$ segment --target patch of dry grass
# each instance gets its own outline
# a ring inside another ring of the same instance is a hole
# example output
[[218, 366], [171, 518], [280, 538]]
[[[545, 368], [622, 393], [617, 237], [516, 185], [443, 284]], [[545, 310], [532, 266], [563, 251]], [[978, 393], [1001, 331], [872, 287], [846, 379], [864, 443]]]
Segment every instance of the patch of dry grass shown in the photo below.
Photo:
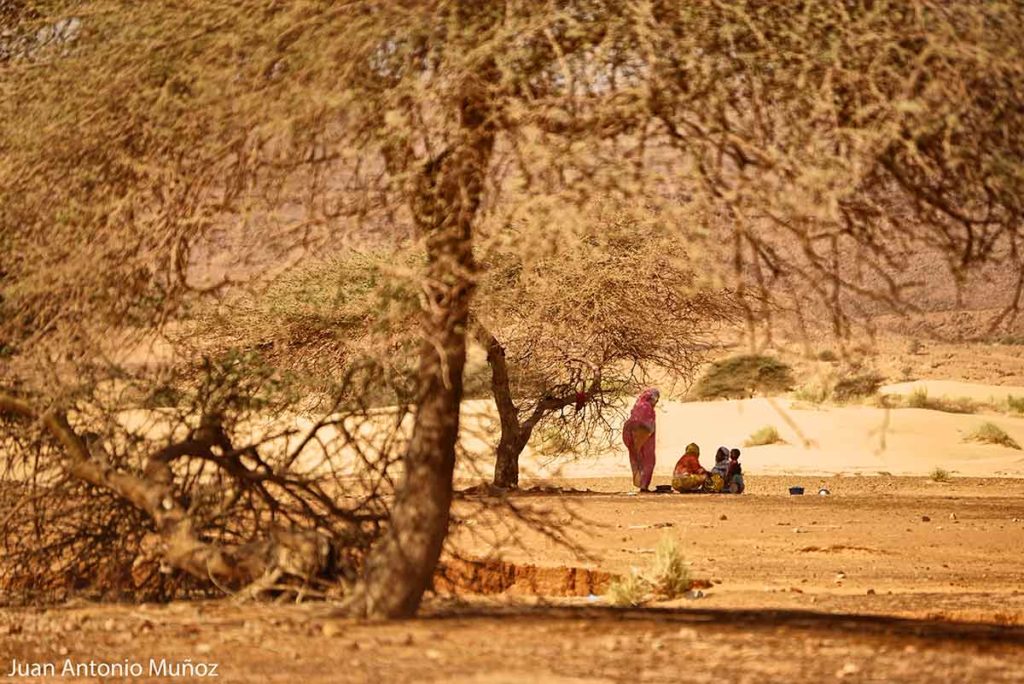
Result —
[[689, 572], [675, 539], [666, 537], [661, 540], [656, 548], [654, 558], [646, 573], [633, 568], [629, 574], [613, 581], [609, 586], [607, 596], [613, 605], [624, 607], [634, 607], [643, 605], [655, 599], [670, 600], [681, 596], [693, 587]]
[[775, 444], [784, 442], [777, 430], [774, 426], [767, 425], [752, 433], [744, 443], [744, 446], [748, 447]]
[[938, 397], [934, 398], [929, 396], [926, 388], [920, 387], [913, 390], [904, 400], [904, 406], [908, 408], [915, 408], [940, 411], [949, 413], [972, 414], [977, 412], [981, 407], [980, 403], [968, 397]]
[[651, 585], [646, 579], [642, 577], [637, 569], [633, 568], [630, 573], [611, 582], [608, 589], [608, 597], [613, 605], [623, 607], [635, 607], [643, 605], [651, 599]]
[[1000, 427], [990, 422], [985, 422], [965, 437], [965, 441], [974, 441], [988, 444], [992, 444], [1020, 450], [1021, 446]]

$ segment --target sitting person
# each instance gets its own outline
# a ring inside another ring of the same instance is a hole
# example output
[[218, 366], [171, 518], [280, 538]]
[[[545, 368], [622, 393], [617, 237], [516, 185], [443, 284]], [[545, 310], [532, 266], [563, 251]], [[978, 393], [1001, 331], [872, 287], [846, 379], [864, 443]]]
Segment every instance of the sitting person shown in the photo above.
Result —
[[708, 491], [715, 492], [720, 492], [724, 490], [726, 486], [730, 456], [730, 452], [729, 448], [722, 446], [717, 449], [715, 458], [716, 462], [710, 473], [705, 487]]
[[674, 469], [672, 483], [672, 488], [679, 492], [687, 492], [700, 491], [704, 486], [708, 478], [708, 472], [699, 464], [699, 447], [694, 442], [686, 446], [684, 455], [678, 461]]
[[743, 493], [745, 488], [741, 465], [739, 463], [740, 450], [734, 448], [730, 451], [728, 464], [724, 478], [724, 490], [728, 492], [738, 494]]

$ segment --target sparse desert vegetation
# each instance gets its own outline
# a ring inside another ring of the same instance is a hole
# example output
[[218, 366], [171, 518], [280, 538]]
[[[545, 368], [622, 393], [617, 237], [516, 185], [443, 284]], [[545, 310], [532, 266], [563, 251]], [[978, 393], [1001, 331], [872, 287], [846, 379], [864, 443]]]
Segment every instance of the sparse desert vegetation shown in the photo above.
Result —
[[832, 381], [820, 378], [802, 385], [796, 388], [793, 393], [793, 398], [798, 401], [818, 405], [822, 404], [830, 400], [832, 396]]
[[838, 379], [834, 385], [831, 393], [834, 400], [838, 402], [847, 402], [864, 399], [875, 395], [886, 379], [876, 372], [868, 371], [846, 375]]
[[691, 584], [690, 574], [676, 541], [670, 537], [663, 537], [655, 548], [653, 560], [645, 571], [631, 567], [630, 572], [612, 581], [608, 590], [608, 596], [611, 603], [617, 606], [641, 606], [655, 599], [664, 600], [671, 600], [681, 596], [690, 590]]
[[864, 370], [854, 371], [848, 370], [844, 372], [835, 372], [824, 375], [819, 375], [797, 388], [792, 395], [795, 400], [815, 404], [823, 404], [827, 402], [843, 404], [861, 401], [875, 396], [886, 379], [876, 371]]
[[739, 355], [726, 358], [712, 363], [699, 379], [692, 393], [695, 399], [730, 399], [750, 397], [757, 394], [770, 395], [784, 393], [790, 389], [794, 383], [790, 367], [773, 356], [762, 355]]
[[759, 446], [783, 443], [784, 441], [775, 427], [770, 425], [766, 425], [753, 432], [744, 442], [744, 446], [748, 447]]
[[1006, 407], [1009, 412], [1020, 414], [1020, 413], [1024, 413], [1024, 396], [1018, 397], [1011, 394], [1006, 396]]
[[612, 605], [623, 607], [635, 607], [643, 605], [650, 600], [651, 585], [649, 581], [642, 577], [638, 569], [632, 568], [624, 576], [614, 579], [611, 583], [608, 590], [608, 597]]
[[968, 397], [931, 397], [925, 387], [913, 389], [904, 399], [903, 405], [908, 408], [925, 409], [953, 413], [971, 414], [976, 412], [981, 408], [982, 404]]
[[965, 440], [970, 441], [1001, 446], [1019, 450], [1022, 446], [1016, 441], [999, 426], [990, 422], [985, 422], [966, 435]]

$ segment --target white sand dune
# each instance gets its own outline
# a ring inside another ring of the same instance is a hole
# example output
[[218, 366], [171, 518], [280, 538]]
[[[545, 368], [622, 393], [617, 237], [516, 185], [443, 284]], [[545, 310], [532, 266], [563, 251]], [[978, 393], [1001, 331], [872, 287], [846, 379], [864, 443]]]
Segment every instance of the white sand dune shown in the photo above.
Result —
[[[743, 468], [747, 474], [862, 474], [927, 475], [937, 466], [957, 475], [1024, 477], [1024, 450], [964, 441], [965, 436], [983, 422], [993, 422], [1024, 445], [1024, 417], [958, 414], [921, 409], [884, 409], [864, 406], [810, 407], [782, 398], [733, 401], [693, 402], [664, 401], [657, 407], [657, 449], [656, 484], [669, 481], [674, 464], [690, 441], [700, 445], [702, 464], [711, 467], [717, 446], [741, 447]], [[536, 435], [520, 459], [523, 478], [572, 478], [629, 477], [630, 472], [619, 420], [612, 423], [613, 434], [599, 436], [595, 443], [612, 445], [591, 456], [577, 457], [570, 454], [542, 454], [535, 449], [542, 435]], [[500, 429], [493, 401], [475, 400], [463, 403], [461, 447], [456, 476], [461, 479], [490, 479]], [[380, 409], [370, 418], [351, 425], [365, 455], [372, 457], [389, 442], [393, 454], [412, 427], [411, 416], [407, 415], [396, 435], [392, 411]], [[308, 472], [327, 469], [344, 476], [356, 476], [361, 471], [352, 446], [321, 449], [314, 444], [304, 450], [297, 465]], [[1024, 389], [941, 381], [890, 386], [886, 389], [903, 391], [918, 384], [927, 386], [930, 396], [976, 397], [980, 400], [1016, 393], [1024, 396]], [[289, 451], [313, 427], [311, 416], [277, 416], [251, 428], [253, 441], [292, 426], [298, 432], [272, 448]], [[170, 433], [160, 412], [127, 412], [122, 418], [126, 428], [161, 436]], [[786, 443], [751, 447], [742, 446], [751, 433], [768, 424], [776, 428]], [[333, 425], [320, 432], [327, 443], [341, 436]]]
[[[741, 447], [743, 468], [748, 474], [889, 473], [896, 475], [927, 475], [937, 466], [958, 475], [1024, 477], [1024, 451], [993, 445], [963, 441], [965, 436], [984, 421], [995, 423], [1024, 445], [1024, 418], [955, 414], [919, 409], [884, 409], [860, 406], [794, 409], [788, 399], [752, 399], [737, 401], [699, 402], [662, 402], [657, 411], [657, 451], [656, 482], [665, 482], [688, 442], [696, 442], [701, 448], [701, 461], [706, 466], [713, 464], [714, 452], [719, 445]], [[586, 477], [629, 476], [629, 468], [624, 446], [594, 457], [550, 462], [529, 450], [522, 458], [523, 471], [537, 476]], [[749, 434], [766, 425], [775, 426], [786, 443], [764, 446], [742, 447]]]
[[1005, 402], [1008, 396], [1012, 396], [1020, 398], [1024, 397], [1024, 386], [1002, 386], [946, 380], [921, 380], [910, 382], [886, 385], [879, 389], [881, 394], [906, 396], [917, 390], [925, 390], [929, 397], [962, 398], [967, 398], [975, 401], [997, 403]]

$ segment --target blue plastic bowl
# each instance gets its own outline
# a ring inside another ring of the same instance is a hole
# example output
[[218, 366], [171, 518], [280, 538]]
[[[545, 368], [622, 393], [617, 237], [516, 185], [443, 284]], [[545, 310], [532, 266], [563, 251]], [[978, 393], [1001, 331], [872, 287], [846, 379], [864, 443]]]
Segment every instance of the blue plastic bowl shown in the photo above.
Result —
[[789, 490], [790, 495], [804, 495], [804, 487], [790, 487]]

